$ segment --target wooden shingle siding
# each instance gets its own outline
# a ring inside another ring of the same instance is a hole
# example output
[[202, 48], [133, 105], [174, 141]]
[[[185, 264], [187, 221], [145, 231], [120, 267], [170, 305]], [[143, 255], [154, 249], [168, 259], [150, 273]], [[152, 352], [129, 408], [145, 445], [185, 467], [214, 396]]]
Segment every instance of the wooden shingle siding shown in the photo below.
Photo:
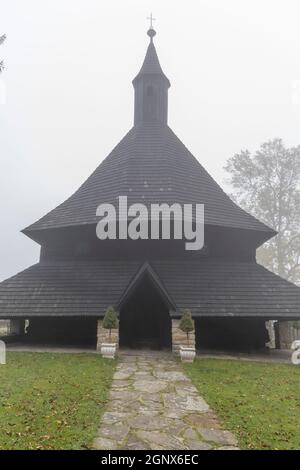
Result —
[[[152, 261], [150, 265], [166, 290], [175, 303], [177, 313], [183, 308], [190, 308], [194, 316], [256, 316], [266, 318], [296, 318], [300, 316], [300, 288], [282, 279], [256, 263], [215, 260], [196, 259], [187, 261], [175, 260]], [[102, 262], [45, 262], [37, 264], [0, 284], [0, 318], [15, 316], [86, 316], [102, 316], [108, 305], [117, 305], [126, 289], [143, 264], [137, 261], [106, 261]]]
[[111, 203], [117, 205], [119, 195], [128, 196], [128, 203], [142, 203], [149, 207], [151, 203], [185, 204], [190, 203], [200, 203], [205, 204], [205, 224], [237, 228], [242, 228], [266, 233], [266, 239], [276, 234], [271, 229], [237, 206], [226, 194], [188, 150], [168, 126], [155, 123], [151, 123], [134, 127], [128, 133], [79, 189], [67, 200], [24, 231], [27, 235], [32, 236], [34, 231], [63, 227], [84, 225], [97, 223], [96, 210], [100, 203]]

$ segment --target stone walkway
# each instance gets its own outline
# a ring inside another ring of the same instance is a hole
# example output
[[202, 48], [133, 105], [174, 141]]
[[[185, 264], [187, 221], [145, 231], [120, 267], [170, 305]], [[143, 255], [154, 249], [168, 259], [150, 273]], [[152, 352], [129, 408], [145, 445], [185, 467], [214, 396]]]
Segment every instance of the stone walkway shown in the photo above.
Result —
[[121, 356], [117, 369], [114, 375], [109, 401], [101, 421], [98, 435], [94, 441], [93, 449], [104, 450], [112, 450], [116, 449], [129, 450], [182, 450], [237, 449], [237, 441], [230, 432], [221, 429], [218, 419], [183, 372], [181, 366], [169, 355], [149, 355], [143, 356]]

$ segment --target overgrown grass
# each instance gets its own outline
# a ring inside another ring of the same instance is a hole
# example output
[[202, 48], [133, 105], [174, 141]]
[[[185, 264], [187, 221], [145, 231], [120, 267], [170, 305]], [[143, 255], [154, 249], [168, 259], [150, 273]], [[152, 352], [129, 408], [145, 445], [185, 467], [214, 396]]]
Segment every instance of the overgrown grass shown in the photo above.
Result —
[[7, 364], [0, 366], [0, 449], [82, 449], [89, 448], [96, 433], [108, 393], [116, 361], [108, 361], [95, 354], [76, 354], [20, 353], [8, 353]]
[[233, 431], [238, 439], [241, 448], [248, 449], [300, 449], [300, 367], [290, 365], [209, 359], [198, 359], [192, 364], [185, 364], [184, 368], [202, 395], [223, 420], [225, 428]]

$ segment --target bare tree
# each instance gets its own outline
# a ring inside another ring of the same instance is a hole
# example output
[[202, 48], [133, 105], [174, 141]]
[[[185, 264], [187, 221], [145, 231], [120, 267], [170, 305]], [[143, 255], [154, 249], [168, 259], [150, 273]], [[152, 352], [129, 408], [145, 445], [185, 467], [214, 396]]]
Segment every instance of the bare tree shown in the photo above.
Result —
[[[6, 36], [7, 35], [4, 35], [0, 36], [0, 45], [3, 44], [4, 40], [5, 42]], [[4, 64], [3, 60], [1, 61], [0, 62], [0, 73], [2, 72], [4, 68]]]
[[229, 159], [224, 169], [231, 175], [229, 181], [234, 191], [232, 197], [246, 210], [277, 231], [278, 235], [262, 246], [258, 251], [258, 261], [274, 272], [291, 281], [300, 284], [300, 146], [292, 148], [286, 148], [281, 139], [274, 139], [263, 144], [253, 155], [247, 150], [242, 151]]

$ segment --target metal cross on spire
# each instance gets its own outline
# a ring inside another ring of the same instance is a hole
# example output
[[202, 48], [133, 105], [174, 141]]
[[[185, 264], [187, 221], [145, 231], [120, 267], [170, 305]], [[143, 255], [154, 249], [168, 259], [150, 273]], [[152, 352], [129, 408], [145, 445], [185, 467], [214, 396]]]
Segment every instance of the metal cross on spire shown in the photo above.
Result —
[[150, 17], [146, 17], [148, 18], [146, 19], [150, 21], [150, 29], [153, 29], [153, 22], [157, 20], [153, 17], [152, 13], [151, 12]]

